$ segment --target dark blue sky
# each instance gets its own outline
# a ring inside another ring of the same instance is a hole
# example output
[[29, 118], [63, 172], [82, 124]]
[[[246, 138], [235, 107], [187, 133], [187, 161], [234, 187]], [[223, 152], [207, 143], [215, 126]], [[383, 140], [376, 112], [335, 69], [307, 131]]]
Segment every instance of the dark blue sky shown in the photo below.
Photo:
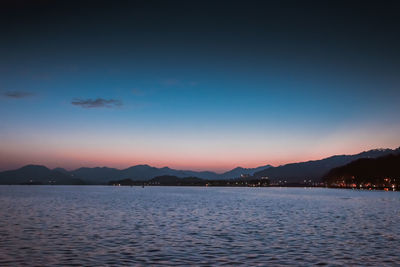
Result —
[[29, 163], [37, 163], [72, 168], [84, 165], [103, 165], [123, 167], [140, 163], [171, 167], [222, 170], [239, 165], [249, 167], [318, 158], [338, 153], [353, 153], [376, 147], [398, 147], [400, 132], [399, 106], [400, 94], [400, 21], [399, 17], [400, 3], [395, 1], [187, 1], [78, 1], [3, 1], [0, 5], [1, 38], [0, 47], [0, 168], [5, 169]]

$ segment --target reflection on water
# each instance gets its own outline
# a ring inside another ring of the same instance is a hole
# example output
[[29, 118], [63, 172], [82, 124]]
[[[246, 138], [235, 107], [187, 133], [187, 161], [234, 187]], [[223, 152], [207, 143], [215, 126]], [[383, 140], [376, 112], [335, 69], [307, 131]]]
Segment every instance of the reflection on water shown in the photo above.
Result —
[[392, 266], [400, 263], [400, 193], [326, 189], [280, 188], [217, 188], [195, 187], [145, 187], [57, 186], [0, 186], [0, 266], [31, 265], [131, 265], [136, 264], [195, 265], [288, 265], [333, 265]]

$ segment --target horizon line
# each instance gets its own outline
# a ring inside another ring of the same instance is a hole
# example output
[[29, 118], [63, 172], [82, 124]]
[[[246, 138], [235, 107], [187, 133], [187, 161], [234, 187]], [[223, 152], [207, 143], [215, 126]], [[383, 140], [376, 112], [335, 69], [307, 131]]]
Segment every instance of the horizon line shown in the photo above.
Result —
[[74, 171], [83, 168], [106, 168], [119, 170], [119, 171], [128, 169], [133, 167], [140, 166], [147, 166], [158, 169], [167, 168], [174, 170], [181, 171], [207, 172], [210, 172], [218, 174], [222, 174], [228, 172], [237, 168], [252, 169], [267, 166], [274, 167], [278, 167], [287, 165], [292, 164], [308, 162], [322, 160], [333, 157], [338, 156], [346, 156], [357, 155], [362, 153], [371, 151], [388, 150], [399, 150], [400, 146], [393, 148], [378, 148], [366, 150], [353, 154], [337, 154], [326, 157], [324, 157], [317, 159], [313, 159], [305, 160], [301, 161], [289, 162], [283, 164], [275, 165], [269, 164], [265, 164], [253, 167], [246, 167], [238, 166], [228, 169], [222, 171], [218, 171], [210, 169], [200, 169], [192, 168], [194, 169], [176, 168], [167, 166], [163, 166], [157, 167], [157, 165], [151, 165], [146, 163], [130, 165], [122, 168], [105, 166], [106, 165], [100, 166], [95, 166], [91, 167], [87, 166], [83, 166], [72, 168], [66, 168], [59, 166], [53, 167], [55, 168], [50, 168], [44, 164], [37, 163], [37, 164], [33, 163], [29, 163], [20, 165], [20, 167], [0, 170], [0, 172], [17, 170], [24, 167], [29, 166], [42, 166], [48, 168], [46, 169], [54, 170], [59, 168], [64, 169], [67, 171]]

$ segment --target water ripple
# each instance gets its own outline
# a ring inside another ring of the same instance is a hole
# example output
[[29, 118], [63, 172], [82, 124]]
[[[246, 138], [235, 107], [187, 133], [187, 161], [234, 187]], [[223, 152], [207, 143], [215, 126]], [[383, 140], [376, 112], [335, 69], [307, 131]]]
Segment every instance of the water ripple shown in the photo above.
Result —
[[150, 265], [183, 266], [191, 265], [206, 266], [212, 265], [275, 266], [295, 265], [300, 266], [394, 266], [400, 264], [400, 194], [396, 192], [371, 192], [348, 190], [288, 188], [215, 188], [193, 187], [114, 187], [88, 186], [0, 186], [0, 266], [51, 266], [56, 265], [79, 266], [107, 265], [112, 266]]

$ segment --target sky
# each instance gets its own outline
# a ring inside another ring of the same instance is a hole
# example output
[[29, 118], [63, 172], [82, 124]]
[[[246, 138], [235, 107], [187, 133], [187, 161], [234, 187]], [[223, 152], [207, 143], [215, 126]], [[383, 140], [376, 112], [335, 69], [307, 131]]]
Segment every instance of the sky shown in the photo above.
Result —
[[337, 154], [353, 154], [376, 148], [398, 148], [400, 144], [400, 2], [392, 1], [121, 1], [7, 1], [0, 3], [0, 170], [13, 169], [28, 164], [35, 164], [72, 169], [84, 166], [105, 166], [123, 168], [139, 164], [182, 169], [224, 171], [238, 166], [253, 167], [269, 164], [275, 165], [323, 158]]

